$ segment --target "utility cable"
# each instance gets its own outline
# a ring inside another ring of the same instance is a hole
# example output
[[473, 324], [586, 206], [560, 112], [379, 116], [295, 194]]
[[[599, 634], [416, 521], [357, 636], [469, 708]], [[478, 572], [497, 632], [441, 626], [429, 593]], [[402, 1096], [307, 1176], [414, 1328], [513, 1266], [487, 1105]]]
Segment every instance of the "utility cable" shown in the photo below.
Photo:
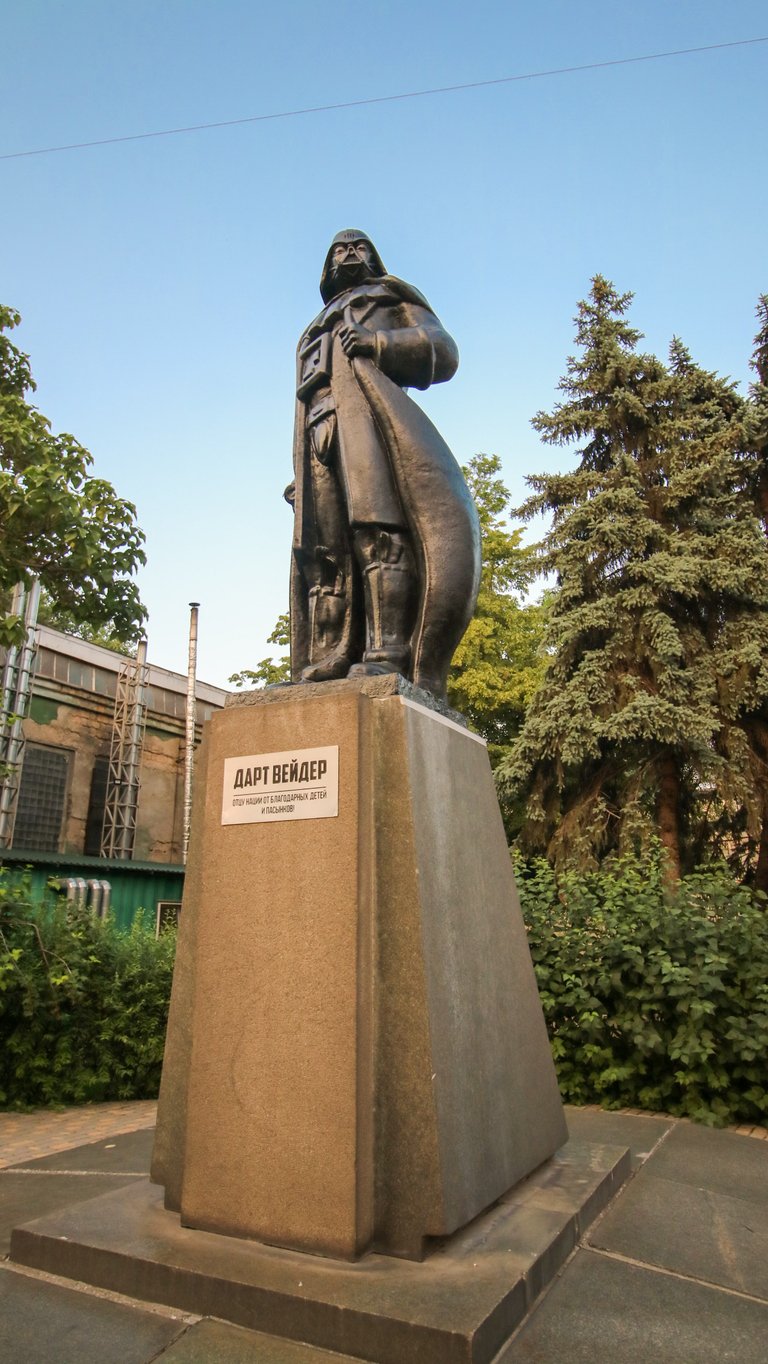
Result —
[[239, 118], [86, 141], [1, 154], [0, 160], [16, 159], [115, 144], [296, 117], [482, 88], [664, 59], [759, 44], [768, 42], [768, 36], [747, 39], [636, 56], [532, 72], [504, 77], [333, 103]]

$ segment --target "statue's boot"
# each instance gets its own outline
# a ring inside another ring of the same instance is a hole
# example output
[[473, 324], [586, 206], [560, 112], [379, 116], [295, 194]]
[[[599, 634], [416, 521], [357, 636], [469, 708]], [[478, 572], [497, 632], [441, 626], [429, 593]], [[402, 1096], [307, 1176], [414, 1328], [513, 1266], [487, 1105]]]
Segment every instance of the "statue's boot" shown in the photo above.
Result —
[[338, 652], [328, 656], [316, 664], [312, 664], [302, 670], [300, 677], [302, 683], [321, 682], [346, 677], [350, 671], [350, 657], [344, 652]]
[[412, 629], [414, 601], [414, 578], [410, 554], [401, 552], [400, 557], [396, 562], [384, 562], [379, 556], [365, 564], [363, 574], [366, 612], [366, 648], [361, 662], [350, 668], [347, 675], [353, 677], [398, 673], [407, 676], [410, 663], [410, 634]]
[[322, 564], [333, 577], [333, 582], [313, 586], [309, 592], [310, 664], [301, 671], [301, 683], [321, 682], [346, 677], [353, 657], [352, 614], [347, 598], [347, 585], [351, 577], [351, 564], [341, 563], [322, 546], [316, 552]]

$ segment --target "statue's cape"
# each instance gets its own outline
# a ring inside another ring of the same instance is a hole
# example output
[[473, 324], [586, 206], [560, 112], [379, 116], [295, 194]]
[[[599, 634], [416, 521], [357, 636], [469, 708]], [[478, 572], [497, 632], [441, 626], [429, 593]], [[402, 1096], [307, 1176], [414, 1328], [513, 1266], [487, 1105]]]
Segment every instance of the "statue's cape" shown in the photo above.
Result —
[[[377, 429], [382, 448], [389, 460], [412, 538], [419, 571], [419, 609], [411, 641], [413, 682], [440, 695], [451, 657], [472, 616], [480, 578], [480, 530], [476, 509], [460, 470], [448, 446], [422, 409], [367, 358], [346, 358], [340, 344], [334, 344], [332, 386], [341, 441], [352, 436], [356, 419]], [[295, 549], [310, 543], [311, 500], [308, 495], [307, 454], [304, 405], [297, 401], [294, 460], [296, 476]], [[307, 590], [294, 554], [291, 588], [292, 675], [297, 680], [309, 660], [309, 632]], [[411, 300], [428, 307], [419, 292], [397, 280]]]
[[419, 610], [411, 641], [413, 682], [431, 691], [442, 690], [439, 680], [446, 675], [453, 654], [472, 617], [477, 596], [481, 568], [480, 529], [476, 508], [453, 454], [424, 411], [367, 359], [355, 359], [351, 366], [383, 436], [410, 529], [419, 569], [420, 589]]

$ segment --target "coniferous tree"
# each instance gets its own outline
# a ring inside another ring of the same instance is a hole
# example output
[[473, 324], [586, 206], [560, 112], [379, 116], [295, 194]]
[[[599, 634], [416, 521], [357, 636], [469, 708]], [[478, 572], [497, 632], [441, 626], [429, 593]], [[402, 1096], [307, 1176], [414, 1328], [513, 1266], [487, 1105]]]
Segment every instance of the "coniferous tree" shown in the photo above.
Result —
[[550, 660], [543, 683], [530, 705], [521, 734], [498, 772], [510, 791], [528, 800], [522, 845], [582, 865], [594, 864], [604, 852], [661, 838], [673, 877], [737, 816], [754, 831], [762, 808], [742, 719], [768, 692], [768, 591], [763, 540], [737, 466], [744, 407], [732, 384], [695, 366], [679, 341], [672, 342], [669, 366], [637, 349], [641, 336], [626, 320], [630, 299], [598, 275], [576, 318], [579, 355], [570, 358], [560, 388], [564, 397], [551, 414], [540, 412], [532, 423], [548, 444], [578, 444], [579, 464], [572, 473], [536, 477], [522, 515], [550, 511], [553, 523], [543, 545], [542, 571], [556, 574], [559, 585], [547, 638]]
[[750, 397], [746, 417], [746, 439], [745, 443], [750, 473], [750, 485], [765, 531], [768, 536], [768, 294], [763, 294], [758, 301], [757, 312], [759, 327], [755, 340], [751, 366], [757, 378], [750, 386]]
[[[752, 498], [766, 537], [768, 537], [768, 295], [761, 295], [756, 309], [759, 326], [755, 339], [751, 366], [757, 378], [751, 385], [745, 415], [743, 452], [746, 471], [746, 490]], [[764, 700], [744, 716], [744, 727], [751, 754], [756, 786], [763, 794], [763, 810], [754, 880], [756, 887], [768, 893], [768, 705]], [[768, 538], [765, 552], [768, 559]]]

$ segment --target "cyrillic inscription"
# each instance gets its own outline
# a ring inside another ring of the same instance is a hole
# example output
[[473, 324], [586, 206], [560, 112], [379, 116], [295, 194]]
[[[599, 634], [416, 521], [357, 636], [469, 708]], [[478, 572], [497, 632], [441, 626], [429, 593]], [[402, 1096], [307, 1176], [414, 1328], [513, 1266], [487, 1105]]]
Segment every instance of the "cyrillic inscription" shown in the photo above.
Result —
[[338, 815], [338, 785], [339, 753], [338, 746], [230, 758], [225, 760], [222, 808], [222, 824], [226, 825], [294, 819], [326, 818]]

